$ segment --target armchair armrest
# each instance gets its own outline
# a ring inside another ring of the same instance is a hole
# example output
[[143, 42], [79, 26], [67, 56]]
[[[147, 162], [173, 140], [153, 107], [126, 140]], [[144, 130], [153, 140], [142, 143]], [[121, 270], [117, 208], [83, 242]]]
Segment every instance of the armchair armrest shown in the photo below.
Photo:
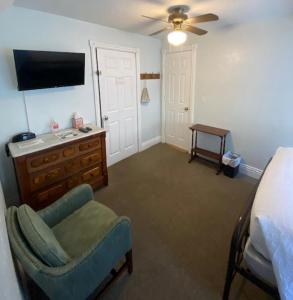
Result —
[[91, 186], [87, 184], [84, 184], [72, 189], [52, 204], [42, 210], [38, 211], [38, 213], [42, 219], [46, 222], [49, 227], [53, 227], [76, 210], [80, 208], [89, 201], [94, 199], [93, 191]]

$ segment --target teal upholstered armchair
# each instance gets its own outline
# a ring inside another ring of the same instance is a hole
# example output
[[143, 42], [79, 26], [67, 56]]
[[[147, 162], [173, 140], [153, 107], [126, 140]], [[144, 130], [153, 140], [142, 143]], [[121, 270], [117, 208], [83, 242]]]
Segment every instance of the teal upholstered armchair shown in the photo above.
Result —
[[[94, 200], [92, 188], [84, 184], [72, 190], [48, 207], [40, 211], [36, 212], [26, 205], [22, 205], [18, 208], [14, 207], [9, 208], [6, 215], [9, 238], [14, 253], [31, 279], [37, 284], [50, 299], [85, 299], [90, 296], [111, 273], [113, 278], [127, 268], [130, 274], [132, 270], [132, 248], [130, 220], [126, 217], [119, 217], [110, 209]], [[124, 256], [127, 260], [117, 272], [115, 268]]]

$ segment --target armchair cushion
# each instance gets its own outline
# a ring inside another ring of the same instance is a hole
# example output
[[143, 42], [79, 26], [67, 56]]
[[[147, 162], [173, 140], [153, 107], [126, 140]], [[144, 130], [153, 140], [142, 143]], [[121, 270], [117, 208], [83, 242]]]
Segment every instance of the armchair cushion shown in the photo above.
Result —
[[48, 265], [53, 267], [62, 266], [66, 264], [70, 261], [70, 257], [67, 254], [63, 249], [57, 240], [53, 232], [36, 212], [29, 207], [29, 206], [25, 204], [20, 206], [17, 212], [18, 221], [21, 229], [28, 243], [36, 254], [42, 261]]
[[76, 187], [71, 190], [65, 194], [59, 199], [49, 206], [37, 212], [50, 228], [56, 225], [76, 210], [80, 208], [89, 201], [94, 199], [94, 196], [92, 188], [89, 184], [83, 184]]
[[72, 258], [77, 258], [81, 256], [90, 249], [94, 247], [103, 239], [119, 218], [111, 209], [95, 201], [91, 200], [79, 209], [52, 228], [52, 230], [62, 246]]

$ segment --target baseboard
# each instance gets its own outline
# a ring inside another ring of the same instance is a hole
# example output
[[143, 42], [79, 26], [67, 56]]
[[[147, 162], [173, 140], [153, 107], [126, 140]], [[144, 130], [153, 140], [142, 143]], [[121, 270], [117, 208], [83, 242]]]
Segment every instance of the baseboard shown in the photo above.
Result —
[[241, 173], [253, 178], [258, 179], [260, 178], [263, 172], [263, 170], [257, 168], [249, 165], [244, 164], [240, 164], [240, 173]]
[[161, 136], [156, 136], [158, 137], [155, 137], [144, 142], [142, 142], [141, 151], [143, 151], [161, 142]]

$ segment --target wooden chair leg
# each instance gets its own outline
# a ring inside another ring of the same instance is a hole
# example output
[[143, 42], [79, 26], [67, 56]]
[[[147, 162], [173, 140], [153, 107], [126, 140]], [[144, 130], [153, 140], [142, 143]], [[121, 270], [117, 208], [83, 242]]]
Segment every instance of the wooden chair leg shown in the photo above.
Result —
[[121, 267], [117, 271], [114, 267], [110, 272], [112, 276], [113, 277], [101, 286], [97, 288], [87, 300], [98, 300], [101, 295], [106, 291], [113, 282], [119, 278], [126, 269], [126, 267], [128, 272], [130, 275], [133, 271], [132, 251], [133, 250], [129, 250], [125, 255], [126, 260]]
[[132, 250], [128, 251], [130, 252], [127, 252], [125, 256], [126, 256], [126, 260], [127, 264], [128, 272], [130, 275], [133, 271], [133, 261], [132, 254]]

